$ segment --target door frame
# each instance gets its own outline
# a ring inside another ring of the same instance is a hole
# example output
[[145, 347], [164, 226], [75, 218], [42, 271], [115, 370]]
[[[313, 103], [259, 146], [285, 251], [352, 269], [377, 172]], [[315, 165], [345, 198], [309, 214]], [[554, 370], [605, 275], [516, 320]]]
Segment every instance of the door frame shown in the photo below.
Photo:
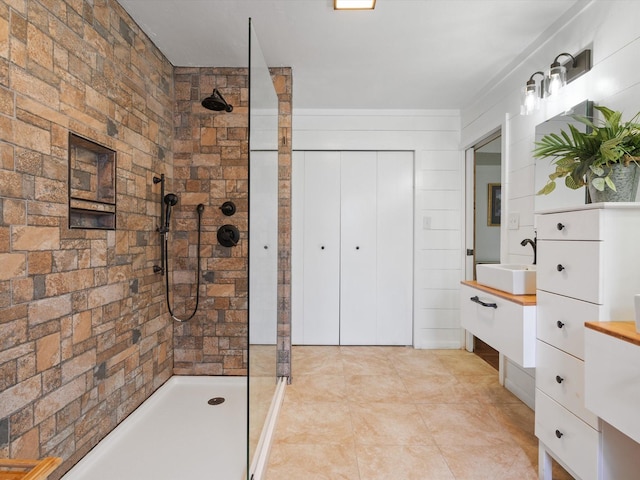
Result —
[[[505, 125], [501, 125], [476, 141], [464, 150], [465, 166], [465, 214], [464, 237], [465, 241], [464, 264], [464, 280], [474, 280], [476, 232], [476, 214], [475, 209], [476, 187], [475, 156], [476, 150], [501, 137], [501, 173], [502, 199], [506, 198], [506, 188], [504, 163], [505, 143]], [[474, 346], [473, 334], [463, 329], [463, 343], [467, 351], [473, 352]], [[503, 249], [505, 244], [503, 223], [500, 227], [500, 256], [501, 262], [503, 257]], [[502, 219], [507, 218], [502, 210]], [[502, 354], [499, 361], [502, 362]], [[471, 255], [466, 254], [471, 251]]]

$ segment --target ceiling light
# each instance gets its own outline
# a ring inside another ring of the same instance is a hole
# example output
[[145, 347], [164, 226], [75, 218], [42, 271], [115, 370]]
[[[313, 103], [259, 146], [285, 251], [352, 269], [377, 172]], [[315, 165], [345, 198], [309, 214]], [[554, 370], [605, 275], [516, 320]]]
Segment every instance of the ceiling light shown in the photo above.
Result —
[[376, 0], [334, 0], [334, 10], [373, 10], [375, 7]]

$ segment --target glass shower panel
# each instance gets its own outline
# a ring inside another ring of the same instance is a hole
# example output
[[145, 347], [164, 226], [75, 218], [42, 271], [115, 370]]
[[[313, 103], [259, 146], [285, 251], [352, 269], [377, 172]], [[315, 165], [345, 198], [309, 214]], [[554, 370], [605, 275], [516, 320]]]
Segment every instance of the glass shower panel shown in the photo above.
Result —
[[250, 18], [249, 23], [249, 316], [249, 423], [249, 466], [256, 451], [276, 387], [277, 373], [277, 320], [278, 316], [277, 297], [278, 225], [278, 98], [253, 25]]

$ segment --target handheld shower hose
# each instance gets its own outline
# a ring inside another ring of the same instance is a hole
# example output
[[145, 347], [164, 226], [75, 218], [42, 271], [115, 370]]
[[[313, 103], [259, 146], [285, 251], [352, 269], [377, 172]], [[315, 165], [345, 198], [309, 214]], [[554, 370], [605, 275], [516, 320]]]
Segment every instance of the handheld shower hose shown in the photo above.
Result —
[[171, 212], [171, 208], [177, 204], [179, 198], [174, 194], [168, 194], [163, 198], [166, 205], [165, 227], [161, 233], [164, 238], [164, 265], [163, 265], [165, 277], [165, 295], [167, 307], [172, 319], [179, 322], [185, 322], [191, 320], [195, 315], [197, 311], [199, 303], [199, 299], [201, 268], [201, 234], [202, 214], [204, 210], [204, 204], [199, 204], [196, 209], [198, 217], [197, 232], [197, 265], [196, 276], [197, 280], [196, 293], [196, 301], [194, 309], [188, 317], [183, 319], [176, 316], [170, 303], [169, 268], [168, 239], [169, 224]]

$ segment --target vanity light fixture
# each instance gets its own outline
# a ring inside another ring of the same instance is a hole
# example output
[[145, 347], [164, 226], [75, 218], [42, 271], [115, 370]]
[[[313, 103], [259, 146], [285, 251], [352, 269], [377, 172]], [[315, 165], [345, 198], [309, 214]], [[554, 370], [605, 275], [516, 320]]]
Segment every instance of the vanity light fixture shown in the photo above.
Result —
[[[547, 73], [544, 80], [545, 92], [545, 96], [550, 96], [556, 93], [568, 83], [591, 69], [591, 49], [586, 49], [574, 57], [568, 53], [562, 53], [556, 56]], [[569, 57], [571, 60], [563, 64], [559, 61], [561, 57]]]
[[[543, 92], [542, 85], [544, 78], [544, 73], [541, 71], [537, 71], [530, 77], [522, 91], [521, 114], [524, 115], [529, 115], [539, 109], [541, 96]], [[539, 74], [542, 78], [540, 83], [536, 83], [535, 76]]]
[[[541, 99], [552, 95], [556, 93], [567, 84], [590, 70], [592, 66], [590, 49], [586, 49], [575, 56], [568, 53], [562, 53], [556, 56], [548, 71], [545, 73], [538, 71], [531, 75], [522, 91], [521, 115], [529, 115], [539, 108]], [[537, 75], [543, 75], [541, 80], [538, 85], [533, 78]], [[559, 62], [561, 57], [568, 57], [571, 59], [563, 64]]]
[[334, 10], [372, 10], [375, 8], [376, 0], [334, 0]]

